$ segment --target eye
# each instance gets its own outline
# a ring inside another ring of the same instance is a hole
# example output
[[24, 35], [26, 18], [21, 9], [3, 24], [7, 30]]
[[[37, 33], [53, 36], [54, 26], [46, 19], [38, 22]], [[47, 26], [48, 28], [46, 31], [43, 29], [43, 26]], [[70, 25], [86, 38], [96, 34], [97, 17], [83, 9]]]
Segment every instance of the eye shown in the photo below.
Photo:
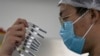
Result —
[[61, 19], [64, 21], [68, 21], [66, 20], [70, 17], [66, 16]]

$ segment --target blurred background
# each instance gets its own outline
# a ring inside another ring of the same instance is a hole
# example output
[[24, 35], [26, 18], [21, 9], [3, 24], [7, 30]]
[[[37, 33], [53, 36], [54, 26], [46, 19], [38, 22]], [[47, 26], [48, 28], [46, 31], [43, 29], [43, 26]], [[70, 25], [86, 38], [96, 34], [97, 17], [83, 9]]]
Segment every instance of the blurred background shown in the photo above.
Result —
[[[60, 36], [59, 37], [59, 33], [60, 25], [58, 17], [59, 19], [59, 9], [58, 4], [59, 0], [0, 0], [0, 27], [4, 29], [2, 30], [5, 30], [13, 24], [17, 19], [18, 18], [23, 18], [30, 22], [31, 22], [39, 26], [43, 29], [47, 31], [48, 32], [45, 36], [45, 39], [40, 41], [41, 43], [41, 47], [40, 47], [38, 52], [35, 54], [38, 56], [87, 56], [88, 54], [79, 55], [70, 51], [70, 49], [69, 51], [65, 45], [64, 45], [62, 40]], [[13, 56], [19, 56], [17, 52], [14, 52]], [[2, 32], [0, 35], [1, 35], [0, 37], [0, 41], [2, 41], [3, 35], [2, 37]]]

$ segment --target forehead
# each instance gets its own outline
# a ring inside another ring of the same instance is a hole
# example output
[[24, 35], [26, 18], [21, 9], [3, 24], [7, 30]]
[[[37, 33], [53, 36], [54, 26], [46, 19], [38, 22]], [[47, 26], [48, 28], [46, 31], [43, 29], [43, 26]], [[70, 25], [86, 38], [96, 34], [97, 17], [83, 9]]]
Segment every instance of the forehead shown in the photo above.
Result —
[[61, 3], [63, 4], [59, 4], [60, 10], [74, 10], [76, 8], [70, 5], [66, 4]]
[[63, 13], [66, 14], [70, 14], [76, 12], [76, 8], [70, 5], [66, 4], [59, 4], [60, 9], [60, 13], [63, 14]]

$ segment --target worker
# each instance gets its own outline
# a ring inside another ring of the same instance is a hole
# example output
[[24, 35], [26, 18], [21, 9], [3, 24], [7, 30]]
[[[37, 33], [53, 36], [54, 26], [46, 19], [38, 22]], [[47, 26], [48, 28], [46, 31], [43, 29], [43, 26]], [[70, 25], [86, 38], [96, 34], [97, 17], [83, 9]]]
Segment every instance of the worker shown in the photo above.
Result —
[[[60, 15], [59, 19], [61, 23], [61, 27], [60, 34], [64, 42], [64, 43], [68, 49], [69, 49], [76, 53], [81, 54], [85, 53], [89, 53], [89, 56], [100, 56], [100, 0], [60, 0], [59, 4], [60, 10]], [[19, 46], [23, 39], [24, 39], [25, 33], [25, 27], [27, 27], [27, 21], [23, 19], [18, 19], [7, 31], [5, 35], [5, 36], [4, 40], [0, 49], [0, 56], [12, 56], [13, 51], [15, 50], [17, 46]]]
[[63, 40], [66, 47], [72, 51], [79, 54], [88, 53], [89, 53], [89, 56], [100, 56], [100, 0], [60, 0], [59, 4], [60, 10], [60, 14], [59, 12], [60, 16], [59, 19], [61, 23], [61, 25], [60, 34]]

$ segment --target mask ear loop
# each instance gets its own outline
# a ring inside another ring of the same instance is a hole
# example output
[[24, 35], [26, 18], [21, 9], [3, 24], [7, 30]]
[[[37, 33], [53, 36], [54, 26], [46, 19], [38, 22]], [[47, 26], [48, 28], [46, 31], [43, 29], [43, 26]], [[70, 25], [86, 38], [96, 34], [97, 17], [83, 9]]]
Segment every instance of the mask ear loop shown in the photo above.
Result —
[[86, 15], [89, 10], [87, 10], [84, 14], [74, 21], [72, 24], [74, 24], [79, 21], [82, 17]]
[[84, 39], [86, 36], [92, 28], [94, 25], [94, 23], [93, 23], [86, 32], [83, 36]]

